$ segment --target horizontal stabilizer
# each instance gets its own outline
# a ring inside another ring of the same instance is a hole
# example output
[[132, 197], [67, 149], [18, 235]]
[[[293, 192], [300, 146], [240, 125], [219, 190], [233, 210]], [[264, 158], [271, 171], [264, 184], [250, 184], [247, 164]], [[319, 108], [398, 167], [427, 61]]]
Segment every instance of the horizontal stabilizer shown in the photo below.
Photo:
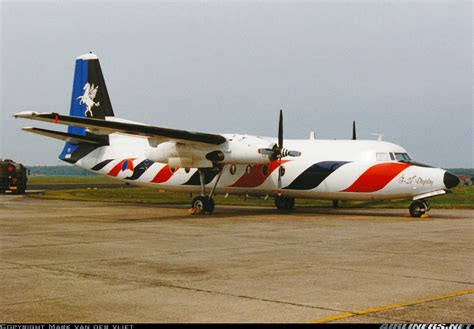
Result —
[[83, 127], [94, 133], [100, 134], [123, 133], [166, 140], [188, 141], [202, 143], [218, 145], [228, 141], [223, 135], [189, 131], [158, 127], [136, 123], [125, 122], [114, 120], [105, 120], [86, 117], [67, 116], [54, 113], [21, 112], [14, 115], [15, 118], [24, 118], [72, 126]]
[[83, 143], [87, 143], [97, 145], [108, 145], [105, 139], [99, 137], [89, 136], [84, 136], [63, 132], [54, 131], [40, 128], [26, 127], [21, 130], [33, 133], [68, 142], [75, 144]]

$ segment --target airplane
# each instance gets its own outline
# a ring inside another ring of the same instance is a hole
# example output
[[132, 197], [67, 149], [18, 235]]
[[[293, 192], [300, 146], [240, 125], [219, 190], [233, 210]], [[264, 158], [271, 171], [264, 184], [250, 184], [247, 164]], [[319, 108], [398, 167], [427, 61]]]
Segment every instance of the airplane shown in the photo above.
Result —
[[459, 184], [459, 178], [448, 171], [414, 161], [402, 146], [380, 140], [357, 140], [354, 121], [352, 140], [330, 140], [316, 139], [313, 132], [308, 140], [283, 139], [283, 113], [279, 112], [278, 133], [277, 138], [240, 134], [217, 134], [164, 128], [140, 123], [115, 117], [105, 83], [98, 57], [91, 52], [76, 58], [71, 102], [69, 116], [54, 112], [42, 113], [27, 111], [14, 114], [14, 118], [24, 118], [69, 126], [65, 132], [32, 127], [21, 128], [25, 131], [65, 141], [59, 159], [98, 174], [121, 180], [127, 183], [164, 190], [197, 193], [191, 204], [192, 209], [209, 214], [213, 212], [215, 207], [213, 196], [217, 194], [274, 197], [276, 208], [280, 210], [294, 209], [295, 198], [306, 198], [332, 200], [336, 208], [340, 200], [379, 200], [412, 199], [409, 211], [411, 216], [420, 217], [432, 208], [426, 199], [444, 194]]

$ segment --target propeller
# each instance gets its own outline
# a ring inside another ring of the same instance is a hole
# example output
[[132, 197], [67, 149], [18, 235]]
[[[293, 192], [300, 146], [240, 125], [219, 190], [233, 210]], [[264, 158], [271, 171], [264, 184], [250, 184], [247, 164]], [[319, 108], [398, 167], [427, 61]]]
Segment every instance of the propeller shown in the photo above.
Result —
[[296, 157], [301, 156], [301, 152], [292, 150], [288, 150], [283, 147], [283, 113], [281, 109], [279, 114], [278, 135], [278, 143], [271, 148], [262, 148], [257, 151], [263, 155], [267, 155], [271, 161], [278, 160], [278, 169], [279, 167], [278, 174], [278, 191], [279, 196], [281, 193], [281, 161], [282, 158], [287, 156]]
[[356, 140], [357, 139], [356, 136], [356, 125], [355, 121], [353, 121], [352, 134], [352, 140]]

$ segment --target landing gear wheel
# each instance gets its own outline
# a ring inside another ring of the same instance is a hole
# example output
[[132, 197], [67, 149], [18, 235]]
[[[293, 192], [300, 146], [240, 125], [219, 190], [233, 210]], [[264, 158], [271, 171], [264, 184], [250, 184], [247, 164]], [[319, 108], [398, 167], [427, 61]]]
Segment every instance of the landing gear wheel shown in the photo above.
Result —
[[421, 200], [417, 200], [413, 202], [412, 202], [410, 206], [409, 207], [410, 216], [419, 218], [420, 217], [427, 212], [430, 208], [429, 204], [425, 201]]
[[278, 210], [289, 210], [294, 209], [295, 201], [295, 199], [293, 198], [280, 196], [276, 196], [275, 199], [275, 204]]
[[198, 196], [193, 199], [192, 204], [192, 208], [197, 209], [201, 209], [205, 212], [207, 213], [211, 213], [214, 211], [215, 205], [214, 200], [211, 198], [203, 196]]
[[208, 197], [207, 198], [207, 203], [208, 201], [207, 207], [208, 207], [206, 211], [211, 214], [211, 212], [212, 214], [215, 208], [215, 204], [213, 199]]

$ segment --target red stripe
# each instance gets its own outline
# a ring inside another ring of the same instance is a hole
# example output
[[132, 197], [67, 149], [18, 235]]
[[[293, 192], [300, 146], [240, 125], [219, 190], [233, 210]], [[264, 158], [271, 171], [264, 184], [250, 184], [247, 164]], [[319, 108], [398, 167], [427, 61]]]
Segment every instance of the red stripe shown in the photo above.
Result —
[[162, 183], [168, 181], [173, 175], [173, 173], [168, 165], [165, 165], [156, 175], [152, 180], [151, 182], [154, 183]]
[[127, 167], [126, 169], [130, 169], [133, 170], [133, 160], [137, 159], [135, 158], [128, 158], [130, 159], [125, 159], [121, 161], [117, 164], [109, 171], [108, 175], [111, 176], [117, 176], [121, 170], [122, 165], [124, 162], [124, 161], [128, 160]]
[[[265, 181], [267, 177], [269, 177], [272, 172], [280, 166], [279, 161], [274, 161], [268, 164], [258, 164], [253, 166], [250, 174], [245, 173], [232, 185], [229, 187], [256, 187], [260, 185]], [[266, 165], [268, 166], [268, 171], [267, 175], [263, 175], [263, 167]], [[290, 160], [281, 160], [281, 164], [282, 164]]]
[[340, 192], [374, 192], [379, 190], [383, 188], [394, 178], [401, 172], [412, 165], [408, 164], [402, 163], [382, 163], [373, 166], [364, 172], [352, 185], [345, 189]]
[[117, 176], [121, 169], [122, 165], [125, 160], [120, 161], [118, 164], [117, 164], [109, 171], [108, 175], [113, 176]]

